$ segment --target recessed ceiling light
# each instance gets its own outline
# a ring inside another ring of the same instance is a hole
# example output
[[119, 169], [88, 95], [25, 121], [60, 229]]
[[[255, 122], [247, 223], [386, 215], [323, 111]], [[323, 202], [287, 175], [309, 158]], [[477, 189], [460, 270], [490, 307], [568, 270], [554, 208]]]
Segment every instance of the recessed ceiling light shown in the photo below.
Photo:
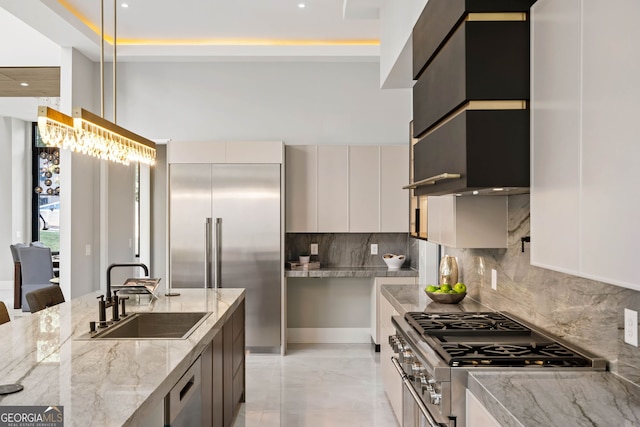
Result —
[[29, 83], [25, 82], [21, 82], [20, 85], [24, 87], [28, 87], [29, 85]]
[[122, 3], [121, 6], [123, 8], [127, 8], [130, 6], [126, 3]]
[[298, 7], [302, 9], [306, 7], [306, 4], [304, 3], [300, 3], [299, 2]]
[[504, 191], [504, 188], [493, 188], [494, 193], [495, 192], [499, 192]]
[[472, 194], [474, 195], [478, 195], [479, 193], [479, 191], [475, 190], [475, 192], [474, 190]]

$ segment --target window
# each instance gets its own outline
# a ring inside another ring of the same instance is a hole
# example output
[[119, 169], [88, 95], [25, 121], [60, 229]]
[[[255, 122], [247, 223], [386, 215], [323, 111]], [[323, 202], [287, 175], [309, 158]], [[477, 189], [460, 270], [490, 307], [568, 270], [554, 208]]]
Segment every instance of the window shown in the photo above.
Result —
[[32, 240], [41, 242], [51, 248], [52, 252], [59, 253], [59, 238], [60, 204], [59, 198], [60, 190], [60, 149], [47, 147], [42, 142], [35, 122], [32, 134], [32, 180], [33, 184], [32, 195]]

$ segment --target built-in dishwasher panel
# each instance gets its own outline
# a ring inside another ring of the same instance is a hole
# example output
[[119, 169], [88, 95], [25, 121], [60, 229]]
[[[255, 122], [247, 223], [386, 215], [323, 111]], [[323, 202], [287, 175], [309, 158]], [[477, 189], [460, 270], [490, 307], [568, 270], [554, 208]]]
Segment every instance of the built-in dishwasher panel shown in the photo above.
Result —
[[181, 378], [174, 386], [165, 398], [165, 426], [176, 427], [197, 426], [201, 425], [203, 417], [202, 406], [202, 361], [200, 356]]

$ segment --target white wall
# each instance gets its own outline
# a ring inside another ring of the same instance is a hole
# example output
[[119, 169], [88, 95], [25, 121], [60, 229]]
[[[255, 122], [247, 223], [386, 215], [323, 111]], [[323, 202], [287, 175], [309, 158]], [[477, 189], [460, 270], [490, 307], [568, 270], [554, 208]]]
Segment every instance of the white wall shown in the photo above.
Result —
[[[4, 202], [12, 200], [12, 192], [11, 188], [12, 176], [11, 163], [12, 159], [12, 155], [4, 155], [0, 157], [0, 182], [10, 184], [0, 185], [0, 200], [3, 201], [0, 207], [0, 250], [3, 255], [0, 258], [0, 281], [7, 281], [12, 280], [13, 274], [12, 259], [9, 252], [9, 246], [12, 242], [12, 208], [11, 203]], [[11, 126], [11, 118], [0, 117], [0, 149], [2, 153], [12, 154]]]
[[12, 233], [11, 238], [12, 242], [25, 242], [32, 241], [31, 236], [31, 223], [30, 219], [31, 203], [31, 199], [33, 188], [31, 174], [31, 142], [32, 138], [31, 123], [16, 119], [11, 119], [11, 164], [10, 168], [11, 174], [11, 184], [9, 185], [12, 194], [10, 203], [12, 216], [11, 225], [11, 229]]
[[10, 252], [9, 245], [13, 243], [30, 241], [30, 223], [28, 214], [31, 194], [28, 188], [30, 184], [30, 162], [31, 158], [27, 149], [30, 141], [30, 123], [7, 117], [0, 117], [0, 165], [0, 282], [13, 283], [13, 264]]
[[[135, 173], [134, 165], [125, 165], [109, 163], [107, 208], [108, 234], [107, 246], [108, 254], [108, 264], [117, 263], [128, 263], [135, 262], [133, 242], [134, 235]], [[133, 277], [143, 271], [139, 269], [123, 268], [114, 268], [111, 275], [111, 284], [122, 284], [127, 277]], [[106, 269], [104, 273], [106, 278]]]
[[408, 126], [411, 116], [411, 94], [409, 90], [379, 90], [378, 63], [262, 62], [204, 63], [173, 63], [121, 63], [118, 68], [118, 123], [127, 128], [148, 138], [169, 138], [174, 141], [229, 140], [282, 140], [287, 144], [403, 144], [408, 139]]
[[[66, 297], [74, 298], [99, 288], [99, 269], [100, 243], [99, 232], [100, 206], [99, 202], [100, 190], [100, 161], [88, 156], [71, 152], [67, 150], [61, 150], [61, 160], [60, 231], [60, 274], [62, 290]], [[62, 50], [61, 87], [61, 112], [71, 115], [72, 107], [81, 107], [95, 111], [99, 86], [99, 67], [74, 49], [66, 48]]]
[[[380, 90], [378, 63], [293, 63], [289, 62], [173, 63], [119, 63], [118, 68], [118, 124], [148, 138], [166, 138], [176, 141], [284, 140], [286, 144], [401, 144], [407, 142], [411, 108], [411, 90]], [[161, 154], [155, 167], [153, 189], [152, 276], [164, 278], [166, 274], [166, 195], [164, 158]]]
[[402, 1], [392, 0], [385, 0], [381, 6], [380, 19], [380, 37], [381, 41], [380, 52], [380, 86], [384, 88], [412, 88], [412, 30], [418, 18], [429, 0], [406, 0]]
[[50, 66], [60, 66], [60, 46], [57, 45], [30, 26], [26, 24], [7, 11], [0, 7], [0, 37], [3, 41], [0, 45], [0, 67], [5, 67]]

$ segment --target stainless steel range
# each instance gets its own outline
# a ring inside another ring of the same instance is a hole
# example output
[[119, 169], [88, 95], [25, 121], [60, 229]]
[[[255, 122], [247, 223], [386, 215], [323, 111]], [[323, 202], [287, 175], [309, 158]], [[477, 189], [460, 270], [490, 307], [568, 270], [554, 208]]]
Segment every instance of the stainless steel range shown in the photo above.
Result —
[[514, 370], [523, 369], [563, 369], [606, 370], [605, 360], [536, 329], [531, 325], [507, 313], [495, 312], [463, 312], [441, 313], [409, 312], [402, 317], [394, 316], [392, 321], [397, 333], [388, 340], [396, 354], [392, 360], [404, 382], [403, 401], [403, 426], [465, 427], [467, 373], [472, 369]]

